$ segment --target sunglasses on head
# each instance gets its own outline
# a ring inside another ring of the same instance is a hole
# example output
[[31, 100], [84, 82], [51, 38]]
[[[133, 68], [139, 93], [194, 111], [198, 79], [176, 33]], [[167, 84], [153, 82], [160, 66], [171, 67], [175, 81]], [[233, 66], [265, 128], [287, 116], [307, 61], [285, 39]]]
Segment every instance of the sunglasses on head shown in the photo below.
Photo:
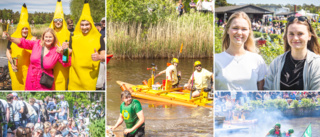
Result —
[[57, 21], [61, 22], [64, 20], [60, 18], [52, 20], [55, 22], [59, 22]]
[[298, 18], [299, 21], [308, 21], [308, 18], [305, 16], [300, 16], [298, 17], [292, 16], [288, 18], [287, 19], [288, 22], [293, 22], [295, 18]]

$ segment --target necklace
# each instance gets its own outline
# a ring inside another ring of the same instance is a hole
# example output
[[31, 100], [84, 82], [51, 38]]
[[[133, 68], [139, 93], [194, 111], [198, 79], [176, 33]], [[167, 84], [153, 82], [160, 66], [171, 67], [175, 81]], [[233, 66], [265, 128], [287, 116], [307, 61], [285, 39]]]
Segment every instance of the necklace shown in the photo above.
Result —
[[290, 55], [290, 59], [294, 65], [295, 67], [296, 68], [302, 64], [305, 60], [306, 59], [300, 60], [296, 63], [294, 61], [292, 55]]

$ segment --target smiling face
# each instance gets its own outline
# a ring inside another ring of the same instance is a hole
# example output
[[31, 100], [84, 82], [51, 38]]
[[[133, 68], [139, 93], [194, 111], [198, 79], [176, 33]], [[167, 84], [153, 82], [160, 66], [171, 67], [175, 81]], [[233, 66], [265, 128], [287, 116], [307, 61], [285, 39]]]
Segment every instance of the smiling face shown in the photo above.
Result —
[[21, 33], [22, 37], [26, 38], [28, 35], [28, 29], [29, 28], [26, 27], [22, 28]]
[[52, 33], [48, 32], [47, 31], [44, 35], [44, 40], [43, 38], [44, 42], [44, 46], [49, 47], [51, 47], [54, 41], [54, 37]]
[[56, 29], [58, 29], [62, 28], [63, 22], [62, 24], [63, 20], [64, 19], [58, 18], [60, 19], [54, 19], [54, 24]]
[[132, 97], [130, 96], [126, 97], [124, 97], [123, 96], [122, 101], [125, 102], [125, 105], [130, 105], [132, 101]]
[[229, 35], [230, 42], [230, 46], [243, 46], [246, 41], [247, 41], [249, 34], [249, 26], [248, 22], [245, 19], [241, 18], [235, 18], [230, 25], [230, 27], [227, 32]]
[[195, 68], [199, 73], [202, 69], [201, 65], [197, 65], [196, 67], [195, 65]]
[[82, 20], [80, 23], [80, 28], [83, 34], [86, 35], [90, 32], [91, 28], [92, 28], [90, 22], [86, 20]]
[[311, 38], [311, 33], [309, 31], [307, 26], [302, 24], [297, 23], [293, 23], [288, 27], [287, 38], [288, 43], [290, 46], [292, 51], [293, 50], [303, 50], [307, 49], [307, 44], [308, 42]]

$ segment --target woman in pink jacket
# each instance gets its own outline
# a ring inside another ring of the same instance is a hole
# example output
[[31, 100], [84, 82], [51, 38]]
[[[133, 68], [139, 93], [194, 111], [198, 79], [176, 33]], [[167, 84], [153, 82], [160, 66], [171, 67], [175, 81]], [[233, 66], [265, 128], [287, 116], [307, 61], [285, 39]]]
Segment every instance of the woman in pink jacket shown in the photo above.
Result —
[[[53, 90], [54, 88], [54, 82], [51, 88], [49, 88], [45, 86], [40, 84], [40, 81], [42, 72], [44, 72], [52, 77], [53, 77], [53, 68], [58, 61], [63, 64], [64, 68], [71, 65], [71, 60], [70, 58], [68, 63], [63, 63], [62, 58], [62, 50], [68, 48], [68, 43], [64, 42], [61, 47], [55, 46], [57, 43], [57, 38], [55, 33], [53, 29], [49, 28], [45, 30], [45, 31], [42, 35], [41, 40], [32, 41], [24, 39], [25, 38], [15, 38], [11, 37], [6, 33], [3, 35], [7, 35], [7, 39], [16, 44], [21, 48], [32, 50], [32, 52], [30, 58], [30, 64], [28, 70], [26, 81], [26, 90]], [[42, 47], [44, 47], [43, 60], [43, 67], [44, 69], [41, 68], [41, 55]]]

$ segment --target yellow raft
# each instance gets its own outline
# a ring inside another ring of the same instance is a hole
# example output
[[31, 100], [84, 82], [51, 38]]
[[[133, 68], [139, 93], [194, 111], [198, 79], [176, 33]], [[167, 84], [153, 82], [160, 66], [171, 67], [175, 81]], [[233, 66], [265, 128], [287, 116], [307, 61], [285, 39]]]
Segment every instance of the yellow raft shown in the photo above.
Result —
[[193, 98], [190, 99], [190, 90], [183, 89], [182, 87], [170, 89], [168, 90], [155, 90], [150, 87], [151, 86], [145, 85], [135, 85], [120, 81], [116, 81], [120, 86], [122, 90], [129, 90], [131, 93], [133, 97], [157, 101], [164, 102], [172, 104], [181, 105], [191, 107], [198, 107], [200, 106], [209, 108], [213, 108], [213, 100], [208, 93], [210, 92], [201, 92], [201, 96]]

